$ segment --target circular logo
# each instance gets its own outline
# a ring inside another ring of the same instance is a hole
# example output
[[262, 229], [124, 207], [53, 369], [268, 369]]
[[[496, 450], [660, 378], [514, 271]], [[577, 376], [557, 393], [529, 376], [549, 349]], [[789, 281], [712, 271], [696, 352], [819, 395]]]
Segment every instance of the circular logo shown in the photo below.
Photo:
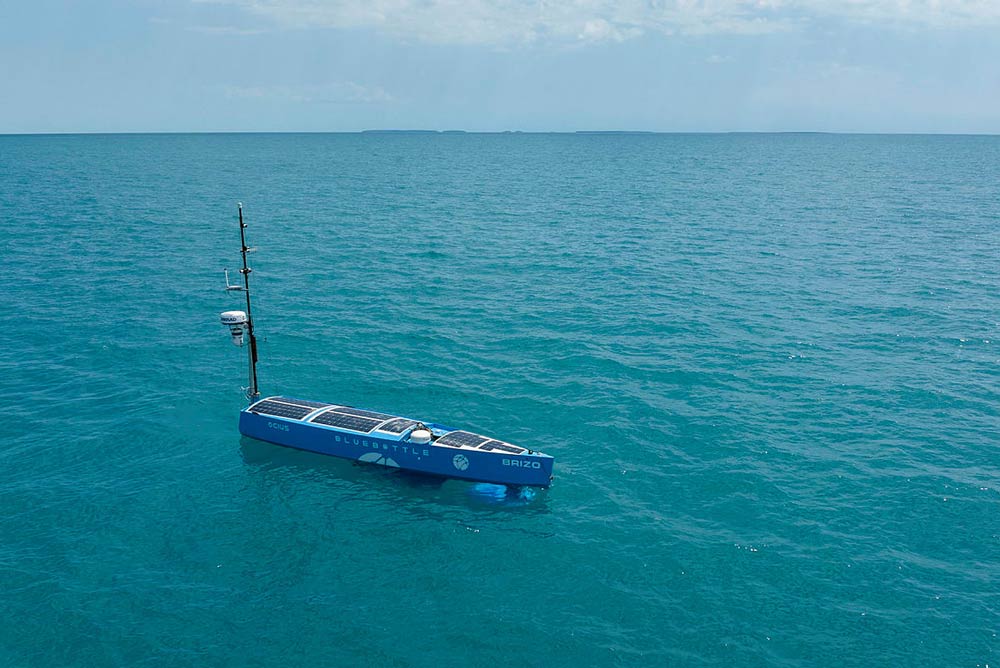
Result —
[[456, 454], [453, 458], [453, 464], [456, 469], [460, 471], [466, 470], [469, 466], [469, 461], [467, 457], [462, 454]]

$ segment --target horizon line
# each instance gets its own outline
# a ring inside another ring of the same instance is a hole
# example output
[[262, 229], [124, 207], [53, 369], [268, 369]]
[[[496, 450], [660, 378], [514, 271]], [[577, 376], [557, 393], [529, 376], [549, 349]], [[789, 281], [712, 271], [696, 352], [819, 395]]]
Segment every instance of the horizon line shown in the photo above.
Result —
[[369, 134], [404, 135], [455, 135], [459, 134], [486, 135], [529, 134], [534, 135], [863, 135], [878, 136], [882, 135], [897, 136], [999, 136], [1000, 132], [889, 131], [799, 130], [691, 130], [687, 131], [655, 130], [474, 130], [452, 129], [443, 130], [425, 129], [388, 129], [341, 130], [161, 130], [139, 131], [53, 131], [31, 132], [0, 132], [0, 137], [37, 136], [104, 136], [127, 135], [239, 135], [326, 134], [359, 135]]

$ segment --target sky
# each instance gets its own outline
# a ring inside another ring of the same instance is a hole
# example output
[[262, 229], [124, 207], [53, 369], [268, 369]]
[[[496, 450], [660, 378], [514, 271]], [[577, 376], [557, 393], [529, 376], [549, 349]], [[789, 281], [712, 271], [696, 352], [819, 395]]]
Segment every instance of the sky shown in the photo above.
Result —
[[472, 131], [637, 130], [671, 132], [778, 131], [1000, 133], [1000, 0], [395, 0], [0, 0], [0, 132], [358, 131], [368, 129], [462, 129]]

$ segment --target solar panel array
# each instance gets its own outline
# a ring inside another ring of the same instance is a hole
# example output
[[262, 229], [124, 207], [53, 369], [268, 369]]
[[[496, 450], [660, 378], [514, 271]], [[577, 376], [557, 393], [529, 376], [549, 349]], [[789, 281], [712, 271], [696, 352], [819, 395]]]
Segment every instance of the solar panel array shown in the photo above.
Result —
[[472, 447], [476, 447], [491, 439], [465, 431], [453, 431], [438, 439], [435, 443], [437, 445], [447, 445], [457, 447], [465, 446]]
[[380, 422], [395, 417], [392, 415], [366, 410], [347, 407], [340, 407], [335, 410], [341, 413], [362, 417], [373, 418], [377, 418]]
[[[408, 418], [400, 418], [382, 413], [347, 407], [336, 407], [317, 416], [310, 422], [363, 433], [369, 433], [384, 422], [379, 431], [394, 434], [400, 434], [420, 423]], [[333, 406], [332, 404], [312, 401], [278, 397], [259, 402], [250, 408], [251, 412], [285, 418], [300, 420], [317, 409]], [[496, 450], [513, 454], [522, 454], [524, 449], [466, 431], [459, 430], [451, 432], [437, 439], [434, 444], [456, 447], [470, 447], [490, 451]]]
[[292, 405], [281, 403], [274, 401], [266, 400], [257, 403], [249, 409], [251, 412], [299, 420], [315, 409], [312, 408]]
[[498, 450], [514, 454], [520, 454], [524, 452], [524, 449], [495, 440], [491, 440], [479, 446], [480, 449], [489, 451]]
[[384, 420], [381, 419], [371, 418], [348, 414], [337, 411], [327, 411], [310, 420], [313, 423], [327, 425], [342, 429], [352, 430], [364, 433], [369, 433]]
[[282, 397], [275, 397], [275, 400], [285, 403], [304, 407], [321, 408], [330, 406], [333, 404], [328, 403]]
[[398, 418], [391, 420], [379, 428], [379, 431], [395, 434], [400, 434], [420, 423], [407, 418]]

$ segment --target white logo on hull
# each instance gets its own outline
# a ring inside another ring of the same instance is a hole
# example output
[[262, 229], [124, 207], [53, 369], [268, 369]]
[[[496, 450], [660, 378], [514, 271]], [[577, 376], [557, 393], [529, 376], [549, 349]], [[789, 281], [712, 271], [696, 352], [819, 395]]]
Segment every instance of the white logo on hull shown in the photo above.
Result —
[[541, 464], [537, 461], [511, 459], [505, 458], [501, 461], [503, 465], [513, 467], [526, 468], [541, 469]]
[[468, 469], [469, 465], [469, 461], [467, 457], [462, 454], [457, 454], [452, 458], [453, 465], [456, 469], [460, 471], [464, 471]]
[[386, 457], [381, 453], [377, 452], [370, 452], [362, 455], [358, 460], [365, 462], [373, 463], [389, 467], [399, 468], [399, 464], [394, 460], [392, 458]]

